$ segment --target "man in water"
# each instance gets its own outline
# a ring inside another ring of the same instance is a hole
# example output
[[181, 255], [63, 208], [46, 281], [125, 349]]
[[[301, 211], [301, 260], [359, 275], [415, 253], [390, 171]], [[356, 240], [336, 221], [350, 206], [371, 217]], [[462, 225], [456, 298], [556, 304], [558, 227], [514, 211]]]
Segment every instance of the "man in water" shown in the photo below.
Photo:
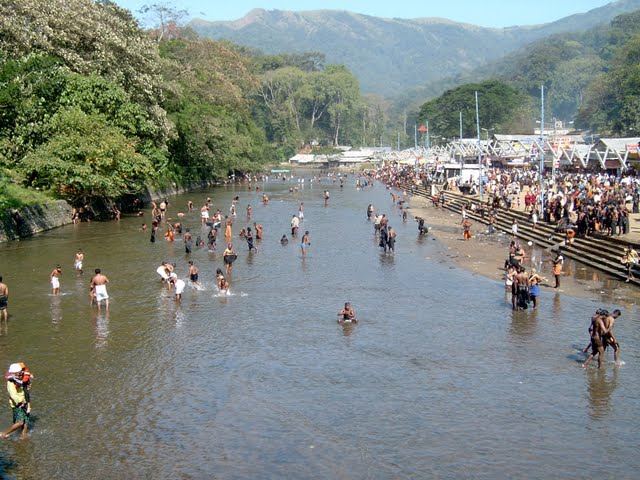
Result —
[[81, 249], [79, 249], [75, 256], [74, 267], [80, 274], [83, 274], [83, 264], [84, 256]]
[[228, 294], [229, 292], [229, 283], [224, 276], [222, 271], [219, 267], [216, 272], [216, 275], [217, 283], [220, 293], [224, 294]]
[[198, 275], [199, 269], [195, 266], [193, 261], [190, 260], [188, 263], [190, 265], [189, 270], [189, 274], [191, 282], [196, 283], [198, 282]]
[[424, 234], [428, 233], [428, 229], [429, 228], [425, 227], [425, 220], [421, 217], [416, 216], [415, 219], [418, 223], [418, 228], [419, 234]]
[[60, 293], [60, 285], [59, 278], [62, 273], [60, 264], [59, 266], [58, 264], [51, 273], [50, 275], [50, 279], [52, 287], [52, 294], [55, 295], [59, 295]]
[[[610, 346], [614, 349], [614, 359], [616, 363], [618, 363], [619, 357], [619, 345], [613, 333], [614, 321], [621, 316], [621, 311], [617, 309], [610, 314], [605, 310], [601, 310], [602, 317], [604, 317], [603, 322], [605, 328], [608, 329], [608, 333], [602, 335], [603, 350]], [[582, 351], [585, 353], [592, 347], [591, 343]]]
[[387, 245], [389, 252], [390, 253], [394, 253], [395, 247], [396, 237], [396, 233], [394, 229], [390, 226], [388, 228], [388, 234]]
[[94, 296], [99, 310], [101, 309], [101, 304], [104, 299], [105, 305], [106, 310], [109, 310], [109, 297], [107, 293], [106, 284], [110, 282], [105, 275], [101, 274], [101, 270], [98, 268], [95, 269], [95, 274], [91, 281], [90, 285], [94, 292]]
[[163, 284], [167, 283], [168, 279], [169, 279], [169, 275], [166, 268], [167, 262], [163, 261], [156, 271], [161, 277], [161, 281]]
[[338, 312], [339, 319], [338, 320], [339, 323], [347, 322], [348, 323], [352, 322], [357, 323], [357, 321], [354, 310], [351, 306], [349, 302], [345, 302], [344, 308]]
[[297, 235], [297, 233], [299, 226], [300, 221], [298, 217], [294, 214], [291, 221], [291, 235], [293, 236]]
[[10, 398], [10, 405], [12, 409], [13, 423], [11, 427], [0, 435], [0, 438], [5, 438], [10, 434], [18, 429], [22, 429], [22, 440], [26, 439], [31, 410], [31, 406], [29, 396], [29, 383], [24, 381], [24, 369], [20, 363], [15, 363], [10, 365], [7, 380], [7, 388]]
[[517, 273], [514, 278], [514, 282], [516, 289], [516, 294], [517, 298], [515, 303], [516, 309], [524, 310], [528, 308], [529, 298], [529, 276], [527, 275], [524, 267], [520, 266]]
[[249, 251], [250, 252], [254, 249], [257, 253], [257, 249], [254, 245], [254, 240], [252, 231], [251, 227], [247, 227], [247, 230], [245, 235], [245, 239], [246, 239]]
[[237, 258], [237, 254], [234, 252], [233, 247], [231, 243], [228, 243], [227, 247], [224, 252], [223, 255], [224, 262], [226, 267], [226, 271], [229, 275], [232, 271], [232, 265], [236, 258]]
[[185, 234], [183, 235], [183, 239], [185, 246], [185, 252], [186, 254], [190, 254], [192, 250], [192, 235], [189, 228], [186, 228]]
[[182, 297], [182, 294], [184, 290], [186, 285], [184, 281], [180, 279], [176, 277], [171, 277], [170, 281], [175, 287], [175, 300], [176, 302], [180, 302]]
[[592, 349], [592, 352], [581, 366], [586, 367], [595, 356], [598, 355], [598, 368], [601, 368], [604, 351], [603, 336], [608, 333], [608, 329], [605, 327], [603, 319], [608, 316], [608, 312], [599, 310], [592, 316], [589, 331], [591, 340], [590, 344]]
[[1, 314], [4, 321], [6, 325], [8, 321], [8, 313], [7, 306], [8, 304], [9, 290], [7, 285], [3, 283], [3, 279], [0, 275], [0, 316]]
[[285, 246], [286, 245], [287, 245], [289, 241], [286, 235], [287, 234], [283, 234], [283, 235], [280, 241], [281, 245]]
[[256, 234], [256, 238], [257, 240], [261, 240], [263, 235], [263, 228], [261, 224], [257, 224], [256, 222], [253, 223]]

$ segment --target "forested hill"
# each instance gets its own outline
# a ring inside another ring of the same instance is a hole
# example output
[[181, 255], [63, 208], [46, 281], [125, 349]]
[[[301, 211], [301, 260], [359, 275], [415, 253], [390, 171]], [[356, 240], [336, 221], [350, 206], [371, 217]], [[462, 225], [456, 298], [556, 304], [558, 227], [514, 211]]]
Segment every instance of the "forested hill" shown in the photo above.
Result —
[[[229, 22], [211, 22], [195, 19], [189, 25], [200, 35], [215, 39], [227, 39], [234, 43], [258, 49], [267, 53], [319, 51], [326, 55], [327, 62], [347, 65], [360, 81], [363, 91], [391, 96], [404, 89], [470, 71], [477, 67], [496, 60], [527, 44], [555, 33], [581, 31], [610, 21], [617, 15], [640, 8], [640, 0], [620, 0], [582, 14], [571, 16], [546, 25], [492, 29], [440, 19], [386, 19], [347, 12], [326, 10], [301, 12], [254, 10], [240, 20]], [[526, 22], [526, 18], [514, 18], [514, 23]]]

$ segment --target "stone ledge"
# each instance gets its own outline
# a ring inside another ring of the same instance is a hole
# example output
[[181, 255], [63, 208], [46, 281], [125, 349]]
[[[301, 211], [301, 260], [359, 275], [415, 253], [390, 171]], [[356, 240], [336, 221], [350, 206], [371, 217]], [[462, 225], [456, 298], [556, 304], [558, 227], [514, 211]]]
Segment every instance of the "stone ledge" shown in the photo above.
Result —
[[53, 200], [45, 204], [36, 205], [14, 209], [8, 209], [0, 215], [0, 242], [4, 242], [30, 236], [34, 234], [55, 228], [72, 223], [72, 208], [65, 200]]

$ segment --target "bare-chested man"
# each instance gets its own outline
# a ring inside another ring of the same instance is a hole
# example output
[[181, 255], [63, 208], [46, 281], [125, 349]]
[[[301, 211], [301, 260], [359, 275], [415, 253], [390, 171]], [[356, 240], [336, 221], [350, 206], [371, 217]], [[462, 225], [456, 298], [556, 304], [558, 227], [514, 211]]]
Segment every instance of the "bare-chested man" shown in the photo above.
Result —
[[50, 275], [50, 279], [52, 287], [52, 294], [55, 295], [59, 295], [60, 293], [60, 285], [59, 278], [62, 273], [60, 264], [59, 266], [58, 264], [51, 273]]
[[83, 272], [83, 265], [84, 255], [81, 249], [79, 249], [75, 256], [74, 266], [77, 272], [79, 272], [82, 276]]
[[[603, 314], [603, 323], [606, 329], [608, 329], [608, 333], [602, 335], [603, 350], [610, 346], [614, 349], [614, 359], [617, 364], [619, 360], [619, 344], [616, 339], [613, 333], [613, 329], [615, 320], [621, 316], [621, 312], [618, 308], [611, 313], [612, 314], [604, 315], [605, 311]], [[583, 351], [583, 353], [586, 353], [592, 345], [591, 342]]]
[[101, 304], [104, 299], [106, 310], [109, 310], [109, 297], [107, 293], [106, 284], [110, 282], [105, 275], [101, 274], [101, 270], [98, 268], [95, 269], [95, 274], [91, 281], [91, 287], [93, 290], [94, 297], [99, 311], [101, 308]]
[[598, 368], [600, 368], [602, 364], [602, 359], [604, 352], [603, 336], [608, 333], [608, 329], [604, 326], [604, 319], [608, 316], [608, 312], [599, 310], [592, 316], [589, 331], [591, 339], [591, 344], [592, 352], [581, 366], [586, 367], [595, 356], [598, 355]]
[[529, 276], [527, 275], [524, 267], [520, 266], [517, 273], [514, 278], [514, 282], [515, 288], [516, 298], [512, 299], [512, 304], [514, 308], [521, 309], [523, 310], [528, 308], [529, 296]]

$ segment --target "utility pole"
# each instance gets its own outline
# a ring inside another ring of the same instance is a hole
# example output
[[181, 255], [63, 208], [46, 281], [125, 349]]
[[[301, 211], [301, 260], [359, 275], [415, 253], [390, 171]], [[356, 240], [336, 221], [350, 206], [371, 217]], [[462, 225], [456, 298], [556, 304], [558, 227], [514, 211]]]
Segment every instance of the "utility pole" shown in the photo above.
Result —
[[483, 202], [483, 181], [482, 183], [483, 175], [483, 171], [481, 143], [479, 114], [478, 93], [476, 90], [475, 94], [476, 110], [477, 132], [478, 152], [479, 174], [480, 201]]
[[540, 150], [540, 188], [541, 210], [541, 215], [544, 215], [544, 183], [543, 179], [544, 167], [544, 106], [544, 83], [541, 87], [541, 123]]

